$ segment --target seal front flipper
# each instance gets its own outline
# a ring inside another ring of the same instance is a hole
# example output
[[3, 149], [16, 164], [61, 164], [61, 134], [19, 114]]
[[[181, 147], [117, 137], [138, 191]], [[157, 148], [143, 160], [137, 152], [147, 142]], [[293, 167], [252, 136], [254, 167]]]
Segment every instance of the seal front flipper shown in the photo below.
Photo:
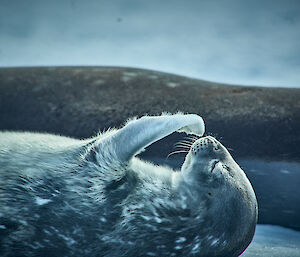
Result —
[[[78, 166], [89, 172], [80, 173], [84, 176], [93, 176], [93, 179], [89, 179], [89, 181], [94, 180], [93, 184], [98, 185], [103, 183], [106, 185], [114, 181], [119, 181], [127, 174], [129, 162], [133, 157], [145, 149], [146, 147], [176, 131], [182, 131], [199, 135], [203, 135], [204, 131], [204, 123], [201, 117], [195, 114], [176, 114], [172, 115], [150, 116], [145, 116], [139, 119], [131, 120], [122, 128], [118, 130], [111, 130], [104, 133], [97, 138], [88, 141], [89, 144], [84, 151], [81, 160], [84, 162]], [[92, 171], [95, 175], [91, 175]]]
[[130, 121], [121, 129], [109, 137], [103, 139], [103, 143], [108, 144], [115, 148], [114, 151], [119, 161], [126, 162], [142, 151], [148, 146], [157, 141], [167, 136], [176, 131], [182, 131], [189, 133], [200, 135], [203, 135], [205, 129], [203, 119], [199, 116], [195, 114], [175, 114], [173, 115], [149, 116], [145, 116], [139, 119]]

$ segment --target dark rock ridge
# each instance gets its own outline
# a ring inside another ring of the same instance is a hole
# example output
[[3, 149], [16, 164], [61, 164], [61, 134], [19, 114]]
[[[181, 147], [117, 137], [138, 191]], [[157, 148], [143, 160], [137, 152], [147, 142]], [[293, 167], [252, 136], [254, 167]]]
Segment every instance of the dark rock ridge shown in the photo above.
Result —
[[[91, 137], [99, 131], [109, 127], [120, 126], [127, 118], [147, 114], [155, 115], [165, 111], [173, 113], [178, 111], [200, 114], [205, 119], [207, 133], [215, 136], [226, 146], [232, 150], [232, 154], [236, 160], [254, 160], [271, 161], [276, 166], [268, 165], [261, 175], [265, 165], [258, 165], [245, 161], [243, 168], [250, 177], [258, 197], [260, 211], [260, 222], [284, 225], [300, 230], [300, 200], [299, 196], [300, 166], [300, 89], [267, 88], [225, 85], [198, 80], [155, 71], [128, 68], [108, 67], [41, 67], [37, 68], [0, 68], [0, 130], [19, 130], [47, 132], [80, 138]], [[175, 133], [152, 146], [144, 154], [144, 158], [165, 157], [173, 150], [173, 144], [182, 137]], [[278, 162], [292, 162], [292, 170], [279, 169]], [[180, 156], [172, 158], [184, 158]]]
[[[237, 157], [245, 157], [293, 160], [300, 160], [300, 89], [267, 88], [223, 85], [154, 71], [126, 68], [98, 67], [59, 67], [55, 68], [0, 68], [0, 130], [20, 130], [41, 131], [65, 135], [80, 138], [89, 137], [108, 127], [119, 126], [129, 117], [150, 114], [159, 114], [164, 111], [173, 112], [180, 111], [199, 114], [204, 118], [208, 133], [212, 134], [218, 138], [227, 146], [234, 150], [233, 154]], [[169, 140], [165, 140], [164, 144], [157, 145], [149, 154], [153, 155], [164, 156], [170, 152]]]

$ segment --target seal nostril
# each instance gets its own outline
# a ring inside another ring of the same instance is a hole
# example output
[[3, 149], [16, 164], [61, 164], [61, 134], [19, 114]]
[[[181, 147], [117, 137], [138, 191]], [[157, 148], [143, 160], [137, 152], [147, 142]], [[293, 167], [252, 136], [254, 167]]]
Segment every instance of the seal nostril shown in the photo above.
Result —
[[220, 146], [218, 145], [214, 147], [214, 150], [220, 150]]

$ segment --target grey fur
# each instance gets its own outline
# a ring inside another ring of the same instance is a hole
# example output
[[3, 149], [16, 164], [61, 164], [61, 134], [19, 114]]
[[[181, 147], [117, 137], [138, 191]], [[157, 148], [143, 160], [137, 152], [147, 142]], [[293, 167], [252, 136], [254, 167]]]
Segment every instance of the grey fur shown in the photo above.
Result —
[[134, 156], [148, 145], [180, 128], [189, 133], [203, 134], [204, 124], [199, 116], [178, 114], [155, 117], [147, 117], [129, 122], [125, 127], [119, 130], [111, 130], [94, 138], [82, 141], [64, 137], [44, 134], [1, 132], [0, 137], [0, 256], [7, 256], [224, 256], [237, 256], [247, 247], [253, 236], [257, 218], [257, 202], [251, 186], [244, 173], [234, 161], [224, 146], [211, 137], [201, 138], [193, 143], [181, 171], [174, 171], [167, 167], [160, 167], [140, 160]]

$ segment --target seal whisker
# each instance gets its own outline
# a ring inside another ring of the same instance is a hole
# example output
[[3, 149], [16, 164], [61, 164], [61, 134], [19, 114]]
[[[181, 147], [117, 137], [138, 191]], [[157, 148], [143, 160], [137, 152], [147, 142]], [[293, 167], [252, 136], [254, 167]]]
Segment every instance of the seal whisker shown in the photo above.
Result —
[[180, 142], [179, 142], [175, 144], [174, 143], [174, 148], [183, 148], [189, 150], [191, 150], [189, 149], [193, 146], [192, 145]]
[[183, 140], [177, 142], [180, 143], [184, 143], [192, 145], [193, 143], [194, 142]]
[[173, 147], [181, 146], [185, 146], [189, 148], [193, 147], [192, 146], [192, 144], [182, 143], [184, 142], [179, 142], [175, 144], [174, 145]]
[[188, 136], [183, 138], [191, 141], [193, 140], [192, 135]]
[[193, 139], [192, 140], [196, 141], [196, 139], [197, 141], [200, 137], [193, 135], [189, 136]]
[[193, 143], [201, 137], [197, 137], [193, 135], [188, 136], [190, 137], [186, 137], [184, 138], [190, 140], [191, 143]]
[[173, 145], [176, 147], [177, 146], [186, 146], [190, 148], [192, 145], [190, 144], [185, 143], [181, 142], [179, 142]]
[[167, 158], [172, 155], [174, 154], [181, 153], [186, 153], [189, 151], [181, 150], [177, 150], [179, 151], [170, 152], [172, 153], [168, 154]]
[[176, 142], [178, 143], [182, 143], [180, 142], [184, 143], [191, 144], [193, 143], [191, 141], [181, 140], [181, 141]]
[[191, 147], [185, 146], [176, 146], [175, 149], [181, 149], [188, 150], [189, 152], [190, 148]]

